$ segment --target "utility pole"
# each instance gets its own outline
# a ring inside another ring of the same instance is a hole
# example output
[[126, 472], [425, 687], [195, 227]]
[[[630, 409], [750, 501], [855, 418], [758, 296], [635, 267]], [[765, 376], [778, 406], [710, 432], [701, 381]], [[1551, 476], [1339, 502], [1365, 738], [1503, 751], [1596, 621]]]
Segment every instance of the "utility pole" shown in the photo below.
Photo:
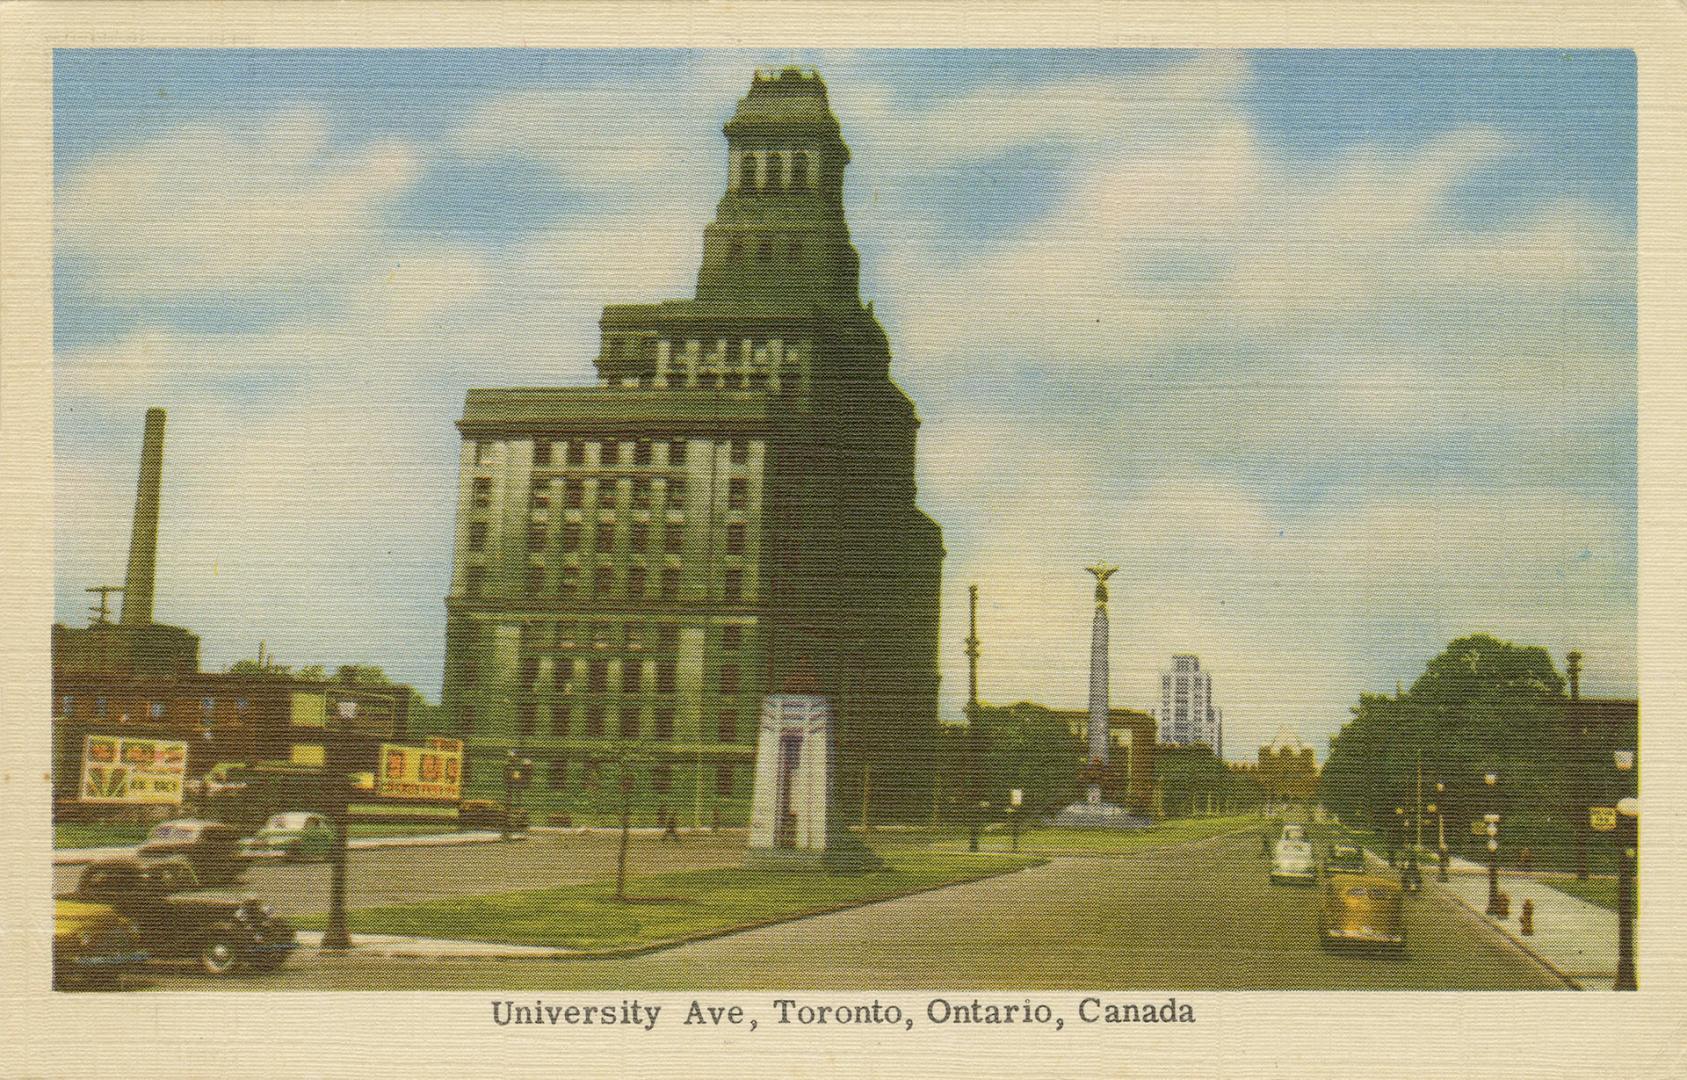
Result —
[[980, 652], [976, 618], [978, 587], [974, 584], [969, 586], [969, 635], [965, 641], [966, 652], [969, 662], [969, 695], [966, 709], [968, 724], [966, 766], [968, 775], [965, 794], [970, 820], [969, 851], [977, 852], [979, 848], [979, 834], [982, 816], [978, 807], [978, 777], [981, 725], [978, 695], [978, 661]]

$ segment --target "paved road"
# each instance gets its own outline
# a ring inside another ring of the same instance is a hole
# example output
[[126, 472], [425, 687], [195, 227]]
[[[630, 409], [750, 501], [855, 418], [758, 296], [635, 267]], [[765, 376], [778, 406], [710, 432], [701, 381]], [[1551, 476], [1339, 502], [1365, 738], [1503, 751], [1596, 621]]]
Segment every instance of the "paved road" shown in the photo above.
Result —
[[[1550, 989], [1562, 985], [1467, 913], [1430, 893], [1408, 899], [1411, 948], [1406, 958], [1326, 953], [1315, 939], [1317, 890], [1268, 884], [1256, 834], [1249, 833], [1118, 858], [1065, 857], [1020, 873], [618, 961], [407, 960], [299, 954], [277, 976], [237, 981], [244, 989], [819, 989], [823, 988], [988, 989]], [[207, 988], [206, 980], [167, 975], [156, 984], [171, 989]]]
[[[453, 846], [414, 846], [350, 851], [348, 861], [348, 906], [356, 908], [455, 896], [538, 889], [614, 876], [619, 837], [613, 832], [581, 834], [536, 833], [526, 840]], [[634, 875], [738, 864], [743, 861], [744, 832], [687, 834], [678, 844], [651, 834], [631, 836], [628, 867]], [[255, 860], [242, 881], [225, 891], [256, 893], [285, 915], [293, 916], [327, 911], [329, 871], [325, 864], [291, 864], [274, 860]], [[54, 873], [55, 894], [72, 890], [82, 867], [58, 866]]]

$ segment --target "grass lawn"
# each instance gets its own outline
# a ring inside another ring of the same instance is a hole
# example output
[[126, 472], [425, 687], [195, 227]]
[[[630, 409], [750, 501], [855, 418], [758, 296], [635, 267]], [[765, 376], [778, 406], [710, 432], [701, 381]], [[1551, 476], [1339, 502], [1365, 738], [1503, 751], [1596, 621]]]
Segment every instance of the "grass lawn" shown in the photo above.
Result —
[[[1612, 911], [1617, 911], [1617, 880], [1613, 877], [1597, 877], [1581, 880], [1571, 877], [1543, 877], [1541, 881], [1557, 890]], [[1638, 907], [1638, 882], [1635, 882], [1633, 897]]]
[[138, 845], [144, 840], [150, 829], [148, 825], [131, 825], [92, 823], [60, 823], [54, 825], [54, 847], [58, 849]]
[[[1261, 828], [1258, 815], [1230, 815], [1224, 816], [1170, 819], [1142, 829], [1128, 830], [1041, 828], [1022, 830], [1019, 841], [1020, 851], [1034, 853], [1081, 853], [1122, 854], [1191, 842], [1231, 832]], [[1011, 832], [1004, 828], [986, 831], [980, 838], [980, 852], [1009, 852], [1012, 844]], [[965, 851], [969, 842], [963, 837], [938, 842], [932, 846], [941, 851]]]
[[348, 835], [353, 838], [451, 834], [458, 831], [454, 823], [430, 824], [382, 824], [352, 823]]
[[[795, 918], [853, 904], [883, 900], [926, 889], [993, 876], [1033, 864], [1034, 859], [955, 855], [893, 849], [881, 853], [888, 867], [880, 872], [858, 875], [829, 875], [806, 872], [725, 867], [635, 878], [628, 883], [629, 902], [614, 900], [612, 879], [550, 889], [428, 901], [415, 904], [354, 910], [348, 915], [352, 932], [492, 941], [598, 951], [633, 949], [738, 928]], [[302, 928], [322, 928], [326, 916], [299, 918]]]

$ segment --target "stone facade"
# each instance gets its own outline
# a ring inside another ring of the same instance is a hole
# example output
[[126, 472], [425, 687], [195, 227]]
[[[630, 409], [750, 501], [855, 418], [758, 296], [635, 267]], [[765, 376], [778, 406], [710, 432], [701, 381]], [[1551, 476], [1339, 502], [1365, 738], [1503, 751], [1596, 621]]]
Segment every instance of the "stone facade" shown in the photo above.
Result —
[[842, 211], [842, 174], [849, 155], [815, 72], [759, 72], [728, 125], [728, 183], [713, 223], [707, 225], [695, 299], [604, 308], [596, 386], [469, 391], [464, 410], [443, 704], [457, 732], [469, 740], [473, 786], [475, 747], [516, 748], [539, 765], [533, 797], [566, 799], [631, 740], [653, 761], [639, 805], [741, 823], [748, 811], [749, 769], [761, 695], [805, 661], [836, 710], [839, 781], [848, 789], [870, 765], [875, 805], [888, 817], [931, 805], [941, 533], [915, 504], [913, 465], [917, 417], [890, 375], [888, 340], [857, 288], [858, 262]]

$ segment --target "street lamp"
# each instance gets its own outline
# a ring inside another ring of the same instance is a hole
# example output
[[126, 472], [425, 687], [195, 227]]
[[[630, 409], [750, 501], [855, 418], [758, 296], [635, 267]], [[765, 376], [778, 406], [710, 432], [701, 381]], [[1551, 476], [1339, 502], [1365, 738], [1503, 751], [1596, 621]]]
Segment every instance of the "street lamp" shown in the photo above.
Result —
[[1406, 826], [1403, 807], [1397, 805], [1394, 809], [1396, 817], [1394, 830], [1395, 834], [1395, 840], [1390, 846], [1390, 866], [1399, 865], [1400, 855], [1405, 843]]
[[1441, 805], [1445, 790], [1444, 782], [1436, 781], [1435, 788], [1437, 797], [1436, 802], [1429, 807], [1430, 811], [1436, 815], [1438, 848], [1438, 880], [1443, 883], [1448, 881], [1449, 857], [1444, 828], [1444, 811]]
[[[1500, 816], [1496, 808], [1485, 814], [1489, 870], [1489, 890], [1486, 914], [1498, 917], [1501, 913], [1498, 883], [1498, 837]], [[1498, 778], [1496, 772], [1487, 772], [1483, 778], [1488, 791], [1488, 800], [1490, 807], [1496, 806]]]
[[[1638, 799], [1626, 795], [1618, 803], [1618, 908], [1619, 920], [1618, 963], [1614, 989], [1620, 991], [1632, 991], [1637, 989], [1634, 955], [1634, 884], [1638, 839]], [[1629, 790], [1635, 756], [1633, 751], [1613, 751], [1614, 764], [1622, 779], [1622, 789]]]

